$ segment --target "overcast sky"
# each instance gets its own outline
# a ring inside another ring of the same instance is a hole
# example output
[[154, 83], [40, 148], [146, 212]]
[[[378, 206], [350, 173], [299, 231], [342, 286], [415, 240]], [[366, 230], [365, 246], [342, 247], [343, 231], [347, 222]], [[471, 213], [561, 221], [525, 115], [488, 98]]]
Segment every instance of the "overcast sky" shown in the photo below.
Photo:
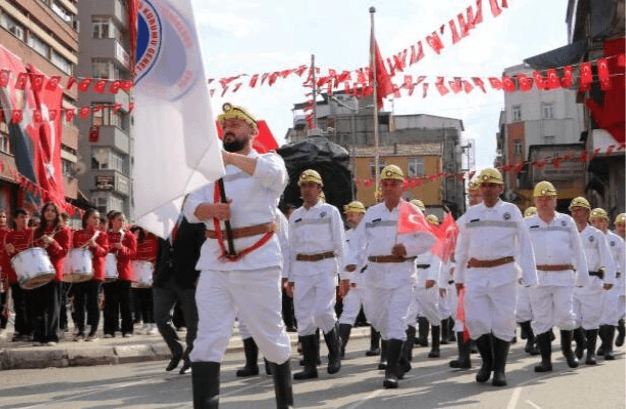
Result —
[[[451, 93], [441, 98], [434, 86], [435, 76], [487, 77], [500, 76], [505, 68], [523, 63], [523, 59], [565, 45], [567, 41], [565, 17], [568, 0], [508, 0], [509, 7], [498, 17], [493, 17], [489, 8], [489, 0], [483, 0], [483, 22], [456, 45], [452, 45], [448, 21], [470, 5], [475, 6], [475, 0], [369, 0], [300, 0], [296, 1], [276, 0], [252, 1], [192, 0], [207, 75], [211, 78], [279, 71], [310, 63], [311, 54], [315, 54], [316, 63], [326, 75], [329, 69], [352, 70], [368, 65], [370, 21], [369, 6], [376, 6], [375, 23], [376, 36], [383, 58], [396, 54], [446, 24], [446, 29], [442, 37], [445, 47], [438, 56], [424, 43], [425, 58], [405, 70], [405, 74], [427, 75], [430, 86], [427, 98], [423, 99], [421, 88], [410, 97], [405, 94], [393, 102], [386, 100], [384, 109], [399, 114], [428, 114], [462, 119], [465, 127], [464, 137], [476, 139], [476, 167], [492, 166], [495, 153], [499, 114], [504, 106], [504, 95], [487, 87], [486, 95], [476, 89], [469, 95]], [[248, 88], [248, 78], [236, 94], [227, 93], [223, 99], [216, 93], [212, 100], [214, 112], [220, 112], [222, 103], [227, 101], [248, 108], [257, 118], [266, 120], [281, 145], [293, 121], [292, 104], [305, 101], [302, 79], [293, 75], [269, 87]], [[400, 84], [404, 74], [399, 72], [393, 82]]]

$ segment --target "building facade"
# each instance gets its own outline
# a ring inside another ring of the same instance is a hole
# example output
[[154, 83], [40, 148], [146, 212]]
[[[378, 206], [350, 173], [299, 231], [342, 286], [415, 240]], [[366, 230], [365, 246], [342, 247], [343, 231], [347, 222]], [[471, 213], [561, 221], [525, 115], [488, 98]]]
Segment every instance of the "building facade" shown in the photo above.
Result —
[[[64, 84], [66, 79], [75, 74], [75, 68], [78, 61], [79, 43], [78, 39], [77, 0], [1, 0], [0, 5], [0, 45], [19, 58], [24, 65], [31, 65], [47, 76], [61, 76]], [[9, 168], [15, 168], [15, 153], [11, 145], [7, 123], [7, 114], [0, 121], [0, 206], [9, 214], [15, 207], [23, 205], [23, 194]], [[79, 141], [79, 131], [76, 125], [76, 120], [68, 121], [63, 117], [61, 149], [63, 179], [66, 199], [75, 200], [78, 195], [78, 184], [75, 174]], [[63, 109], [77, 109], [77, 92], [75, 87], [71, 90], [64, 90], [62, 105]]]
[[[78, 121], [81, 137], [78, 177], [81, 190], [92, 204], [96, 206], [100, 212], [105, 214], [111, 210], [121, 211], [128, 216], [131, 210], [132, 185], [131, 174], [133, 159], [133, 146], [131, 132], [132, 118], [129, 112], [130, 94], [121, 89], [116, 94], [90, 92], [79, 94], [79, 105], [84, 106], [103, 106], [99, 111], [92, 110], [89, 120]], [[121, 0], [109, 1], [84, 1], [79, 3], [78, 8], [81, 30], [79, 36], [81, 47], [77, 69], [77, 76], [99, 79], [126, 80], [131, 78], [128, 28], [127, 3]], [[113, 104], [121, 104], [121, 109], [117, 110], [113, 108]]]

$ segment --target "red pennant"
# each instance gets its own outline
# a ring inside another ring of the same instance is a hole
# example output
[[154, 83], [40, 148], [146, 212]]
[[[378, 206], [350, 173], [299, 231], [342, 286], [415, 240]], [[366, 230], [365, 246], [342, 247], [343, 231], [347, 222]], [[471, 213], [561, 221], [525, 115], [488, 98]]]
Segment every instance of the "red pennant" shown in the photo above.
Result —
[[366, 187], [370, 187], [372, 185], [372, 181], [370, 179], [366, 179], [364, 182], [364, 186]]
[[573, 81], [573, 73], [572, 66], [570, 65], [565, 67], [564, 66], [563, 72], [564, 70], [564, 75], [561, 79], [561, 86], [564, 88], [571, 88]]
[[[298, 76], [300, 76], [306, 71], [307, 67], [307, 65], [301, 65], [296, 69], [294, 71]], [[254, 74], [257, 75], [258, 78], [258, 74]]]
[[409, 91], [409, 95], [412, 95], [414, 88], [413, 82], [412, 75], [405, 75], [404, 78], [404, 82], [403, 84], [405, 88]]
[[554, 157], [552, 162], [554, 169], [559, 169], [561, 164], [561, 159], [557, 157]]
[[117, 80], [116, 80], [112, 82], [111, 83], [109, 87], [109, 93], [113, 94], [117, 94], [119, 91], [121, 87], [121, 81]]
[[92, 107], [91, 111], [95, 113], [96, 112], [102, 111], [103, 107], [103, 105], [99, 105], [101, 104], [93, 106]]
[[128, 93], [130, 92], [133, 86], [133, 82], [130, 80], [122, 80], [120, 83], [120, 85], [121, 89], [122, 89]]
[[441, 96], [444, 96], [449, 93], [449, 90], [445, 87], [444, 82], [444, 77], [437, 77], [437, 81], [435, 85]]
[[349, 82], [345, 82], [344, 85], [344, 91], [346, 95], [350, 95], [351, 91], [350, 87], [350, 83]]
[[472, 80], [476, 86], [480, 88], [483, 93], [486, 93], [486, 91], [484, 83], [482, 79], [478, 77], [472, 77]]
[[133, 110], [135, 106], [135, 103], [134, 102], [130, 102], [129, 105], [128, 113], [131, 113]]
[[2, 87], [3, 88], [7, 86], [10, 78], [10, 70], [8, 70], [4, 69], [0, 71], [0, 87]]
[[498, 4], [498, 0], [489, 0], [491, 9], [491, 11], [494, 17], [498, 17], [502, 12], [502, 11]]
[[49, 120], [53, 122], [56, 120], [59, 110], [55, 109], [51, 109], [53, 110], [49, 110]]
[[16, 84], [15, 82], [14, 88], [18, 90], [24, 90], [27, 84], [28, 78], [28, 74], [24, 73], [19, 73], [17, 77]]
[[462, 12], [457, 15], [458, 24], [459, 24], [460, 33], [461, 39], [469, 35], [469, 31], [473, 26], [473, 11], [471, 5], [467, 9], [467, 22]]
[[[483, 22], [482, 7], [482, 0], [476, 0], [476, 16], [472, 19], [473, 23], [472, 24], [472, 28], [473, 28], [477, 25]], [[470, 13], [469, 6], [468, 9], [468, 19], [470, 19]]]
[[611, 88], [611, 84], [608, 63], [607, 59], [603, 58], [597, 61], [598, 74], [600, 81], [600, 87], [603, 91], [607, 91]]
[[588, 91], [591, 89], [591, 85], [593, 81], [591, 66], [591, 62], [584, 62], [580, 64], [580, 78], [579, 91]]
[[[456, 26], [454, 18], [449, 20], [449, 24], [452, 34], [452, 39], [453, 45], [460, 41], [463, 36], [459, 35]], [[459, 14], [460, 17], [463, 14]]]
[[11, 122], [14, 124], [18, 124], [22, 121], [23, 117], [23, 113], [21, 109], [15, 109], [12, 111], [11, 118]]
[[498, 90], [502, 90], [503, 88], [502, 80], [496, 77], [489, 77], [488, 79], [493, 89]]
[[97, 82], [94, 86], [93, 91], [97, 93], [104, 93], [105, 89], [106, 86], [108, 81], [106, 79], [102, 79], [98, 81]]
[[539, 71], [534, 71], [533, 73], [533, 77], [535, 81], [536, 86], [538, 90], [542, 90], [546, 89], [546, 81], [541, 72]]
[[84, 106], [80, 108], [79, 113], [79, 119], [87, 119], [89, 116], [90, 112], [90, 108], [86, 106]]
[[457, 77], [455, 77], [455, 79], [451, 81], [448, 81], [448, 83], [450, 87], [455, 94], [457, 94], [462, 91], [462, 85], [461, 78]]
[[89, 130], [89, 141], [92, 142], [98, 142], [99, 138], [99, 126], [93, 125], [95, 126], [91, 126]]
[[255, 87], [259, 77], [259, 74], [253, 74], [251, 78], [249, 83], [249, 87], [252, 88], [254, 88]]
[[91, 78], [85, 78], [79, 82], [78, 89], [81, 92], [87, 92], [91, 83], [93, 82], [93, 79]]
[[30, 74], [31, 87], [36, 93], [40, 92], [43, 87], [44, 80], [45, 78], [43, 74]]
[[524, 163], [523, 162], [519, 162], [515, 164], [515, 170], [516, 174], [520, 174], [524, 167]]
[[436, 32], [431, 33], [433, 34], [426, 36], [426, 40], [428, 44], [435, 52], [435, 53], [439, 55], [444, 46], [439, 36]]
[[213, 89], [212, 88], [209, 92], [211, 98], [212, 96], [213, 98], [215, 90]]
[[120, 111], [122, 107], [122, 103], [116, 103], [112, 105], [113, 111], [114, 112], [118, 112]]
[[37, 109], [33, 111], [33, 119], [34, 123], [38, 125], [41, 124], [42, 120], [42, 116], [41, 111]]
[[556, 69], [549, 69], [547, 72], [547, 85], [546, 89], [550, 90], [554, 89], [559, 88], [561, 84]]
[[388, 58], [386, 59], [389, 69], [389, 75], [393, 77], [395, 74], [395, 68], [394, 63], [390, 60], [392, 59]]
[[71, 123], [73, 122], [75, 114], [75, 109], [67, 109], [66, 108], [65, 113], [66, 122]]
[[237, 83], [235, 86], [235, 87], [232, 92], [234, 93], [238, 91], [238, 90], [242, 85], [242, 83]]
[[465, 80], [462, 81], [464, 90], [466, 94], [472, 93], [471, 92], [474, 88], [469, 81]]
[[292, 69], [288, 69], [280, 72], [280, 77], [283, 78], [283, 79], [288, 77], [293, 71]]
[[66, 90], [71, 90], [72, 86], [76, 83], [77, 83], [77, 79], [75, 77], [71, 76], [70, 78], [69, 76], [66, 86]]
[[421, 40], [417, 42], [417, 51], [415, 45], [411, 45], [411, 54], [410, 61], [409, 65], [415, 64], [424, 58], [424, 53], [422, 44]]
[[510, 92], [508, 93], [515, 91], [516, 88], [515, 83], [508, 75], [504, 75], [502, 78], [502, 82], [505, 92]]
[[263, 73], [261, 76], [261, 81], [260, 85], [264, 85], [263, 84], [270, 74], [268, 73]]
[[525, 92], [526, 92], [532, 89], [532, 83], [533, 83], [532, 79], [527, 76], [524, 74], [519, 74], [518, 73], [517, 78], [519, 85], [520, 91]]
[[55, 91], [56, 89], [59, 85], [61, 78], [61, 76], [51, 76], [47, 81], [45, 86], [46, 90], [51, 91]]

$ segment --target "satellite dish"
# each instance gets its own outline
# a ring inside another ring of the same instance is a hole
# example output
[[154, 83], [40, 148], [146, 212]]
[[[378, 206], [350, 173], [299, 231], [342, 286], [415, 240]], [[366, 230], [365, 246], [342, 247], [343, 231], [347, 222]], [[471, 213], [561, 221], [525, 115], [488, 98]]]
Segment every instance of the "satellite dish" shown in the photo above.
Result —
[[86, 172], [87, 168], [85, 163], [81, 161], [80, 161], [76, 163], [74, 167], [74, 172], [76, 176], [78, 176], [82, 175]]

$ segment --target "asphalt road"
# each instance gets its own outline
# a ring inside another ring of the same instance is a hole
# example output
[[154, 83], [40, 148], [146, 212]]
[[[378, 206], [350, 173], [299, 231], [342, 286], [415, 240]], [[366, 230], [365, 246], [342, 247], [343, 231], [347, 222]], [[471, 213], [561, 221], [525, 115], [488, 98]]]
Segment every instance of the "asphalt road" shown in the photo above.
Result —
[[[560, 354], [557, 343], [553, 343], [553, 372], [539, 376], [532, 371], [540, 357], [530, 357], [523, 352], [523, 342], [512, 345], [507, 366], [508, 387], [496, 388], [489, 384], [478, 384], [473, 380], [480, 361], [477, 355], [472, 355], [474, 368], [469, 371], [456, 371], [448, 368], [448, 361], [456, 355], [456, 345], [442, 346], [442, 359], [427, 359], [428, 348], [414, 348], [413, 370], [409, 372], [396, 390], [382, 389], [383, 372], [376, 369], [377, 357], [365, 357], [364, 352], [370, 340], [351, 340], [341, 371], [332, 377], [320, 366], [320, 379], [309, 381], [294, 381], [295, 407], [304, 408], [468, 408], [507, 409], [592, 408], [613, 409], [625, 408], [626, 373], [624, 347], [617, 349], [617, 360], [606, 362], [601, 359], [596, 367], [583, 366], [573, 370], [569, 369]], [[191, 408], [191, 376], [164, 372], [167, 360], [110, 366], [79, 367], [0, 371], [0, 409], [11, 408]], [[220, 408], [275, 408], [272, 378], [264, 374], [250, 378], [236, 378], [235, 371], [243, 364], [243, 352], [227, 354], [223, 363]], [[297, 359], [292, 359], [292, 370], [298, 370]]]

